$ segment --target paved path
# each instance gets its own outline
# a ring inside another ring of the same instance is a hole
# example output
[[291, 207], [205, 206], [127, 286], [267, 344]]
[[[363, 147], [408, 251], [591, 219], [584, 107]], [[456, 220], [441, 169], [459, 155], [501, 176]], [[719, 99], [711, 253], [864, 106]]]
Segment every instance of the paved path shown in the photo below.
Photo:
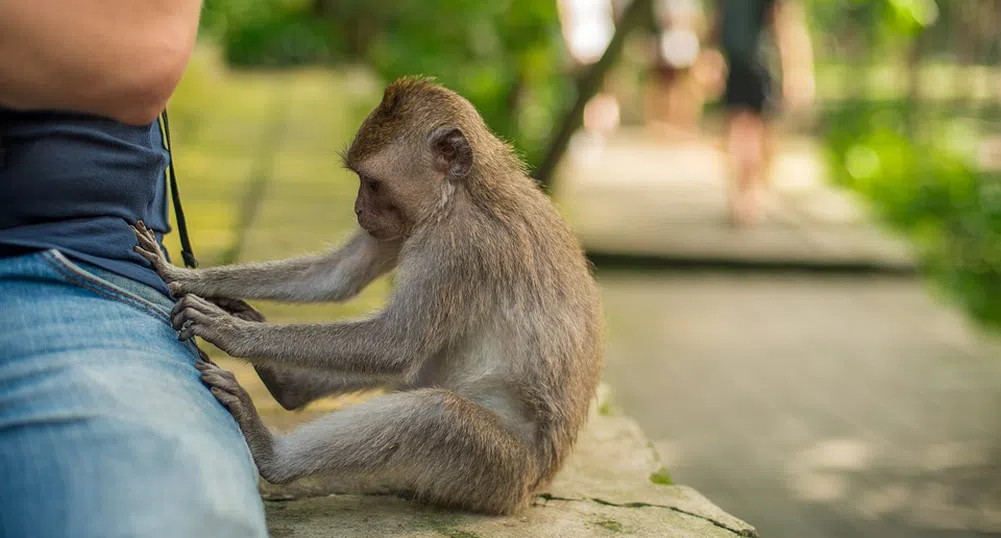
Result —
[[[600, 271], [609, 327], [606, 376], [624, 410], [637, 419], [659, 449], [677, 481], [695, 487], [730, 512], [744, 518], [769, 537], [960, 538], [1001, 530], [1001, 344], [987, 342], [957, 311], [936, 301], [920, 280], [904, 276], [830, 276], [750, 271], [645, 273]], [[867, 265], [898, 269], [914, 266], [906, 245], [873, 225], [869, 213], [849, 195], [825, 186], [816, 147], [790, 140], [780, 148], [772, 181], [774, 193], [766, 223], [759, 230], [738, 233], [725, 225], [725, 160], [716, 145], [700, 140], [667, 145], [627, 131], [599, 150], [580, 144], [567, 162], [560, 198], [588, 249], [611, 254], [642, 254], [680, 260], [827, 265]]]
[[867, 211], [847, 192], [827, 187], [818, 148], [805, 141], [785, 140], [777, 151], [772, 171], [770, 196], [766, 200], [766, 221], [753, 230], [734, 231], [727, 223], [726, 199], [727, 169], [725, 157], [716, 140], [659, 141], [638, 131], [625, 131], [602, 145], [595, 145], [578, 136], [562, 171], [559, 196], [574, 227], [589, 251], [602, 254], [662, 257], [687, 260], [765, 264], [873, 266], [907, 270], [914, 266], [908, 245], [873, 225]]
[[601, 278], [609, 321], [606, 377], [625, 412], [635, 417], [657, 446], [676, 481], [698, 489], [723, 508], [753, 524], [766, 537], [813, 537], [944, 538], [981, 536], [976, 531], [1001, 531], [1001, 346], [987, 342], [957, 313], [935, 302], [916, 281], [901, 278], [789, 277], [730, 273], [639, 276], [625, 273], [602, 273]]

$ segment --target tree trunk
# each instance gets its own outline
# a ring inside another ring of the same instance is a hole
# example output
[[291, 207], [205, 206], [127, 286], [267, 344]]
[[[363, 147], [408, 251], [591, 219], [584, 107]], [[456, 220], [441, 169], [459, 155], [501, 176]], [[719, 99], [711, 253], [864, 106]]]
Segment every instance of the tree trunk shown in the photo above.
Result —
[[912, 38], [907, 55], [907, 93], [906, 98], [907, 102], [905, 119], [909, 137], [913, 140], [919, 131], [920, 116], [922, 104], [922, 90], [923, 90], [921, 73], [926, 49], [927, 31], [922, 29]]
[[582, 124], [585, 105], [599, 90], [605, 76], [618, 59], [621, 54], [626, 38], [630, 32], [644, 23], [652, 11], [652, 0], [633, 0], [623, 12], [610, 42], [601, 58], [589, 67], [577, 80], [577, 93], [575, 102], [560, 123], [555, 135], [551, 138], [540, 164], [533, 175], [545, 191], [551, 190], [556, 167], [566, 150], [573, 134]]

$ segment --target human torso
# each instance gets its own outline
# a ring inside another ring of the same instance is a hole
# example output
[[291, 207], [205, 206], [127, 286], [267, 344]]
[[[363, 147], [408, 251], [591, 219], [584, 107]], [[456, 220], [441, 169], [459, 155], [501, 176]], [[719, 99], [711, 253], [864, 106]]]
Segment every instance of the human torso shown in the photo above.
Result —
[[4, 150], [0, 165], [0, 256], [36, 250], [56, 249], [71, 258], [89, 263], [166, 291], [162, 281], [132, 249], [135, 239], [129, 226], [139, 219], [160, 235], [169, 231], [166, 182], [163, 174], [169, 159], [159, 122], [144, 126], [129, 126], [107, 119], [69, 113], [49, 112], [23, 112], [0, 108], [0, 146]]

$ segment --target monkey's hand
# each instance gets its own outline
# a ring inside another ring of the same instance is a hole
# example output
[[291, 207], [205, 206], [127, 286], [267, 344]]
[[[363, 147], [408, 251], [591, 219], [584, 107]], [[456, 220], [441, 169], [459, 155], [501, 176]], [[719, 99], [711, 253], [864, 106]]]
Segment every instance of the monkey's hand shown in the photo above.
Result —
[[266, 317], [245, 301], [237, 299], [218, 297], [213, 297], [206, 299], [218, 306], [228, 313], [240, 319], [255, 322], [264, 322]]
[[239, 318], [227, 312], [215, 304], [194, 294], [187, 294], [176, 303], [171, 314], [171, 319], [174, 329], [179, 331], [179, 340], [185, 340], [197, 336], [214, 345], [233, 357], [242, 357], [248, 352], [249, 337], [259, 323]]
[[140, 219], [132, 229], [137, 238], [138, 243], [133, 250], [149, 261], [158, 274], [167, 284], [171, 294], [175, 297], [179, 297], [186, 292], [184, 284], [190, 277], [191, 270], [174, 266], [167, 260], [156, 239], [154, 232], [147, 227]]

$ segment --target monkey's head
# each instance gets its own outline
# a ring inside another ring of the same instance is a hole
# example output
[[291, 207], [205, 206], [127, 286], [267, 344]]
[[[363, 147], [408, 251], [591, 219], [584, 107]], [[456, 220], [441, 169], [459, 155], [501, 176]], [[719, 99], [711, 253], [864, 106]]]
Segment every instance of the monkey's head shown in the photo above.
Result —
[[457, 94], [424, 78], [402, 78], [388, 86], [379, 105], [365, 120], [344, 156], [344, 165], [358, 175], [360, 184], [354, 208], [360, 226], [377, 239], [388, 240], [405, 237], [435, 214], [443, 211], [456, 187], [470, 174], [474, 167], [473, 146], [467, 135], [486, 131], [482, 120], [472, 104]]

